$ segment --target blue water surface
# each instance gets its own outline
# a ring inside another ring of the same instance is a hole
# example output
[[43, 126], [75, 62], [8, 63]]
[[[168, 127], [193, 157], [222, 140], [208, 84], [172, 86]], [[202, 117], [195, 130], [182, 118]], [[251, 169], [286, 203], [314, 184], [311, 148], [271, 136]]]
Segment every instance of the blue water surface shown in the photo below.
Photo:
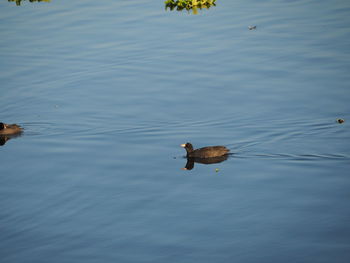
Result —
[[[0, 148], [0, 256], [3, 263], [34, 262], [172, 262], [176, 263], [213, 262], [350, 262], [350, 176], [350, 91], [350, 1], [216, 0], [216, 6], [194, 13], [165, 10], [164, 0], [102, 1], [62, 1], [38, 2], [23, 1], [19, 4], [2, 0], [0, 4], [0, 122], [20, 124], [25, 130], [21, 136], [7, 139]], [[189, 141], [196, 147], [225, 144], [232, 153], [225, 162], [211, 164], [195, 163], [192, 170], [183, 170], [186, 164], [185, 151], [179, 145]], [[346, 121], [341, 124], [337, 123], [338, 117]], [[256, 30], [247, 29], [256, 24]]]

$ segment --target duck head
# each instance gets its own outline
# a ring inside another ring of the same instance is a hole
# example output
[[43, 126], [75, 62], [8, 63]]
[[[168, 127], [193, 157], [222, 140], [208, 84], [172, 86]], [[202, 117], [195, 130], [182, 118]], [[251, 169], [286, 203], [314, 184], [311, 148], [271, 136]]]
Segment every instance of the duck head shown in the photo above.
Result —
[[180, 146], [184, 148], [185, 148], [186, 152], [189, 153], [193, 152], [193, 145], [191, 143], [187, 142], [186, 144], [181, 144]]

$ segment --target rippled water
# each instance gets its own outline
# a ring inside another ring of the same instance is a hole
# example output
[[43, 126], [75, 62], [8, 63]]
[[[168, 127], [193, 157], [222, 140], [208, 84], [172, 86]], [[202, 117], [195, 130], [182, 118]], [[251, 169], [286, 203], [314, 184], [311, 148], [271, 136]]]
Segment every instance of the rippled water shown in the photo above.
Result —
[[[3, 262], [313, 262], [348, 262], [350, 258], [350, 215], [349, 200], [350, 136], [349, 132], [350, 112], [350, 21], [348, 1], [244, 1], [218, 0], [217, 5], [196, 15], [187, 12], [165, 11], [163, 1], [53, 1], [47, 2], [0, 2], [0, 121], [20, 124], [24, 129], [22, 136], [7, 140], [0, 148], [0, 255]], [[210, 145], [225, 145], [232, 151], [227, 160], [213, 164], [194, 163], [193, 170], [182, 170], [186, 165], [185, 152], [179, 145], [188, 141], [199, 147]], [[337, 118], [346, 119], [343, 124], [336, 123]]]

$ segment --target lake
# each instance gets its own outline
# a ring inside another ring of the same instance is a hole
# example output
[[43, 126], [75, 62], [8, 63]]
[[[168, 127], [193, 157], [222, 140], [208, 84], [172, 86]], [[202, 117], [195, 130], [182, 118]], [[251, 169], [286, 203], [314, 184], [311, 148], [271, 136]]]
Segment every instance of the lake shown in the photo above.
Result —
[[[20, 124], [25, 130], [19, 137], [2, 139], [0, 150], [0, 255], [3, 263], [39, 262], [179, 262], [184, 263], [223, 262], [349, 262], [350, 258], [350, 125], [350, 2], [345, 0], [319, 1], [252, 0], [248, 1], [217, 0], [216, 5], [198, 12], [165, 10], [164, 0], [104, 1], [4, 1], [0, 1], [0, 122]], [[210, 164], [197, 163], [187, 166], [186, 152], [179, 145], [190, 141], [196, 148], [212, 145], [224, 145], [232, 151], [226, 160]], [[345, 123], [336, 122], [340, 117]]]

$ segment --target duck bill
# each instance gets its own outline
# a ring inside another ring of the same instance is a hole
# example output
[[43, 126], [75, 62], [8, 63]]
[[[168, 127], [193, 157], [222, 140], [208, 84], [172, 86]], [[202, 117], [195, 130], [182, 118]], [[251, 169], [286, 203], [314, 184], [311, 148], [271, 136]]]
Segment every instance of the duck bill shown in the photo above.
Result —
[[186, 144], [181, 144], [180, 146], [184, 148], [186, 147]]

